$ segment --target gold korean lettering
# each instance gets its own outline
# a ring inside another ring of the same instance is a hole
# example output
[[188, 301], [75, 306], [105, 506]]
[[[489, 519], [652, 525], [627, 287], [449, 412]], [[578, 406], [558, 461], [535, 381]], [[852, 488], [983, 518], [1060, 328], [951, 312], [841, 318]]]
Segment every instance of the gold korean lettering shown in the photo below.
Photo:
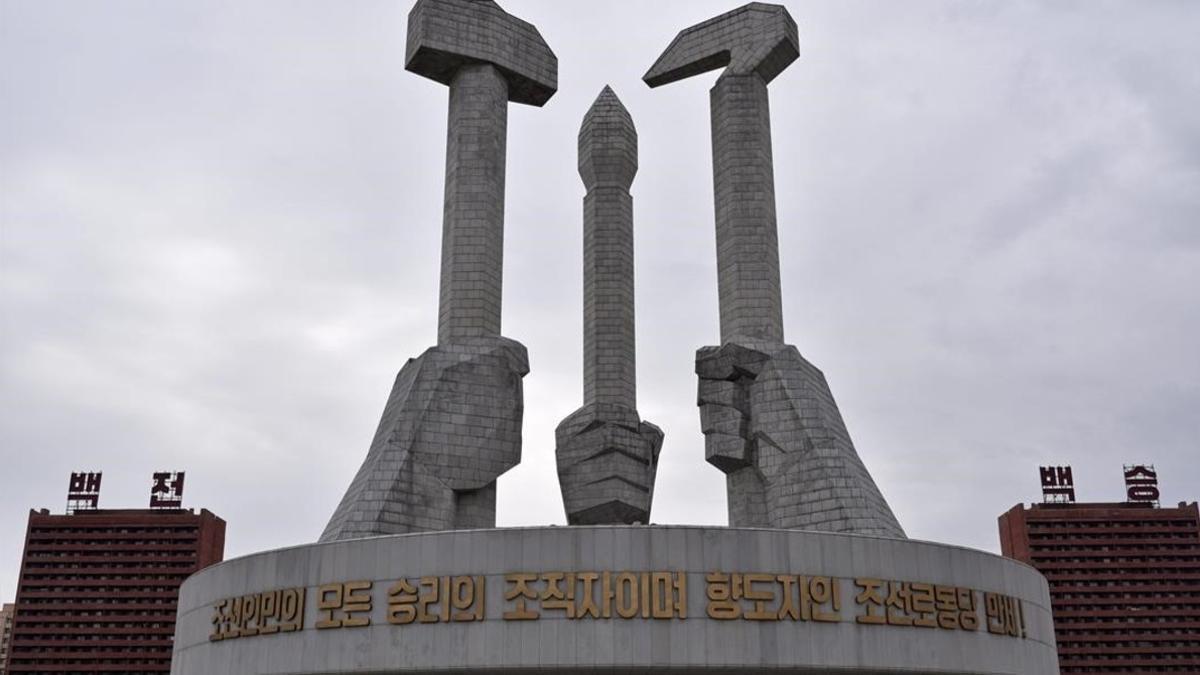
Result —
[[542, 610], [564, 610], [566, 618], [575, 618], [575, 573], [549, 572], [541, 575], [541, 579], [546, 583], [540, 598]]
[[911, 608], [913, 615], [913, 626], [927, 628], [935, 628], [937, 624], [934, 614], [935, 610], [935, 603], [934, 588], [932, 584], [915, 582], [910, 584], [911, 600]]
[[639, 591], [638, 576], [628, 572], [623, 572], [616, 575], [614, 583], [615, 587], [615, 604], [617, 615], [623, 618], [628, 619], [637, 616], [639, 603]]
[[733, 620], [741, 618], [742, 612], [740, 601], [743, 588], [741, 574], [728, 574], [721, 572], [714, 572], [706, 575], [706, 596], [708, 600], [706, 611], [709, 618], [717, 620]]
[[742, 596], [753, 603], [752, 608], [743, 612], [744, 619], [760, 621], [764, 620], [775, 621], [779, 619], [777, 610], [767, 608], [774, 605], [775, 599], [775, 575], [763, 574], [744, 574], [743, 579], [743, 591]]
[[275, 591], [257, 594], [259, 623], [258, 632], [261, 635], [273, 634], [279, 631], [279, 627], [278, 623], [271, 623], [272, 619], [278, 620], [280, 591]]
[[989, 633], [1014, 637], [1026, 637], [1026, 630], [1024, 624], [1023, 610], [1018, 599], [997, 593], [984, 593], [985, 610], [987, 618], [987, 628]]
[[318, 588], [318, 609], [320, 613], [316, 628], [320, 630], [370, 626], [369, 614], [372, 609], [372, 599], [370, 593], [373, 583], [369, 581], [356, 581], [352, 582], [325, 584]]
[[860, 590], [854, 599], [858, 606], [865, 608], [866, 613], [856, 616], [856, 622], [862, 624], [882, 625], [887, 623], [887, 618], [885, 614], [885, 599], [881, 592], [886, 582], [880, 579], [864, 578], [857, 578], [854, 583]]
[[940, 586], [935, 586], [935, 608], [937, 624], [939, 628], [947, 630], [957, 630], [961, 625], [959, 619], [960, 611], [958, 603], [958, 588], [950, 586]]
[[[603, 615], [601, 611], [601, 606], [596, 604], [594, 591], [596, 583], [601, 578], [600, 574], [593, 572], [581, 572], [576, 575], [582, 585], [578, 599], [577, 610], [574, 618], [590, 617], [595, 618], [607, 618], [611, 616], [611, 595], [602, 596]], [[610, 589], [608, 574], [607, 571], [604, 575], [604, 589]]]
[[418, 600], [417, 589], [410, 584], [406, 579], [399, 579], [388, 591], [388, 606], [387, 615], [389, 623], [395, 625], [407, 625], [415, 622], [417, 614], [416, 605]]
[[538, 594], [528, 586], [539, 578], [537, 574], [521, 574], [505, 574], [505, 583], [512, 586], [505, 589], [504, 598], [506, 602], [516, 601], [514, 609], [503, 613], [503, 619], [508, 620], [534, 620], [539, 618], [539, 613], [527, 607], [527, 600], [537, 600]]
[[209, 637], [210, 641], [217, 641], [294, 631], [303, 628], [303, 601], [305, 588], [294, 588], [257, 593], [219, 600], [214, 605], [214, 612], [211, 620], [213, 631]]
[[280, 595], [278, 619], [280, 624], [280, 632], [294, 632], [304, 629], [304, 608], [307, 589], [300, 587], [283, 590]]
[[370, 593], [374, 583], [370, 581], [356, 581], [344, 583], [344, 602], [342, 608], [347, 617], [342, 620], [342, 627], [362, 627], [369, 626], [371, 622], [369, 615], [372, 610], [372, 597]]
[[796, 621], [800, 620], [800, 614], [796, 599], [797, 592], [796, 587], [797, 578], [792, 575], [778, 575], [776, 579], [782, 587], [782, 598], [777, 615], [777, 620], [789, 619]]
[[417, 620], [421, 623], [434, 623], [448, 619], [448, 608], [439, 614], [436, 610], [430, 610], [431, 606], [437, 606], [441, 600], [441, 578], [434, 576], [427, 576], [419, 578], [419, 586], [423, 592], [419, 595], [417, 603]]
[[977, 631], [980, 624], [976, 602], [976, 592], [968, 588], [958, 588], [957, 593], [959, 612], [959, 624], [962, 630], [969, 631]]
[[341, 619], [334, 619], [334, 613], [342, 608], [344, 591], [342, 583], [320, 585], [317, 592], [319, 619], [315, 625], [316, 629], [327, 629], [340, 628], [342, 624]]
[[651, 581], [651, 596], [649, 600], [643, 597], [643, 603], [651, 606], [651, 616], [655, 619], [669, 619], [674, 618], [687, 619], [687, 586], [686, 573], [680, 572], [675, 573], [657, 572], [650, 575]]
[[257, 628], [251, 624], [256, 623], [258, 606], [257, 599], [254, 595], [245, 595], [240, 600], [241, 609], [239, 627], [239, 637], [251, 637], [258, 634]]
[[1001, 598], [998, 594], [990, 593], [985, 593], [984, 598], [988, 632], [994, 634], [1003, 634], [1007, 631], [1004, 622], [1004, 616], [1001, 604]]
[[800, 576], [801, 614], [803, 619], [821, 622], [841, 622], [840, 612], [841, 608], [840, 585], [838, 579], [826, 576], [818, 576], [808, 577]]
[[225, 611], [228, 604], [228, 600], [220, 600], [214, 604], [211, 622], [213, 626], [213, 630], [209, 637], [209, 641], [219, 641], [225, 639], [228, 628], [228, 619]]
[[450, 597], [454, 612], [452, 620], [456, 622], [471, 622], [484, 620], [485, 606], [485, 577], [460, 576], [452, 578], [451, 583]]
[[900, 581], [888, 581], [889, 592], [886, 602], [886, 616], [888, 625], [907, 626], [913, 626], [913, 619], [910, 615], [911, 611], [911, 591], [908, 583]]
[[229, 599], [230, 617], [230, 637], [236, 638], [240, 636], [240, 627], [242, 623], [242, 606], [240, 597]]

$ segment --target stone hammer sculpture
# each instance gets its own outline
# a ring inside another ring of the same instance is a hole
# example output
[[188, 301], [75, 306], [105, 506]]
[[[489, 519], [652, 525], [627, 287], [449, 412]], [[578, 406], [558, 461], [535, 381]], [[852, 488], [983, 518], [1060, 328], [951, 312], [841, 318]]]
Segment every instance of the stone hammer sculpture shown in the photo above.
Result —
[[855, 450], [823, 374], [784, 341], [768, 91], [767, 85], [799, 56], [797, 25], [783, 6], [752, 3], [682, 31], [642, 79], [653, 88], [717, 69], [724, 69], [710, 93], [712, 131], [721, 346], [700, 348], [697, 353], [698, 396], [708, 461], [727, 475], [729, 525], [822, 530], [904, 537], [903, 530]]
[[420, 531], [495, 527], [496, 478], [520, 462], [523, 407], [522, 377], [529, 372], [525, 347], [500, 336], [507, 113], [508, 102], [543, 106], [557, 90], [557, 59], [534, 26], [508, 14], [491, 0], [419, 0], [409, 14], [406, 69], [449, 86], [449, 112], [437, 346], [407, 363], [398, 375], [366, 459], [321, 536], [321, 541]]
[[663, 434], [657, 426], [641, 420], [636, 404], [633, 212], [630, 191], [638, 165], [637, 134], [633, 120], [612, 89], [606, 85], [585, 116], [579, 135], [578, 169], [587, 191], [584, 201], [584, 406], [562, 421], [556, 431], [558, 474], [569, 525], [648, 523], [658, 460]]

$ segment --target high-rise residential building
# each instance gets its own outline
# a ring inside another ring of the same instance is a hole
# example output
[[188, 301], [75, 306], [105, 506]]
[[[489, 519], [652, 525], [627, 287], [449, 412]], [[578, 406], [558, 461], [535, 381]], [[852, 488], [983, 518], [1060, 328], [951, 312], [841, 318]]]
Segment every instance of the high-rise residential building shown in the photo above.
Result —
[[14, 605], [10, 603], [5, 603], [0, 609], [0, 675], [7, 673], [6, 663], [12, 631], [12, 626], [14, 610]]
[[8, 674], [61, 673], [170, 673], [179, 586], [193, 573], [223, 559], [226, 522], [207, 510], [195, 511], [179, 508], [118, 510], [85, 509], [62, 515], [43, 510], [30, 511], [8, 658]]
[[[1073, 485], [1048, 488], [1057, 498], [1047, 503], [1016, 506], [998, 518], [1003, 555], [1028, 563], [1043, 573], [1049, 582], [1061, 673], [1105, 673], [1127, 675], [1147, 675], [1153, 673], [1200, 673], [1200, 512], [1195, 502], [1162, 509], [1157, 504], [1157, 488], [1153, 488], [1154, 499], [1116, 503], [1074, 503]], [[1056, 478], [1043, 470], [1043, 487]], [[1149, 488], [1131, 486], [1130, 497]]]

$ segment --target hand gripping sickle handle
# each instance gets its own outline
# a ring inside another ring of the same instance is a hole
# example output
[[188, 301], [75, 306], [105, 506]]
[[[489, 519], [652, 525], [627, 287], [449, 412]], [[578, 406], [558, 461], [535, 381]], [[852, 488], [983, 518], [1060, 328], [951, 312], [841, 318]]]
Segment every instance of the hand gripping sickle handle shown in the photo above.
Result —
[[767, 84], [799, 56], [796, 24], [782, 6], [753, 3], [682, 31], [644, 77], [651, 88], [722, 67], [726, 68], [710, 92], [711, 102], [721, 345], [697, 351], [698, 396], [708, 461], [726, 474], [730, 525], [737, 526], [811, 529], [904, 537], [902, 530], [854, 448], [823, 374], [783, 340], [779, 262]]
[[783, 330], [772, 152], [767, 84], [799, 56], [797, 25], [783, 6], [752, 3], [682, 31], [642, 79], [653, 88], [720, 68], [726, 68], [710, 93], [712, 131], [721, 339], [723, 343], [734, 341], [783, 343]]

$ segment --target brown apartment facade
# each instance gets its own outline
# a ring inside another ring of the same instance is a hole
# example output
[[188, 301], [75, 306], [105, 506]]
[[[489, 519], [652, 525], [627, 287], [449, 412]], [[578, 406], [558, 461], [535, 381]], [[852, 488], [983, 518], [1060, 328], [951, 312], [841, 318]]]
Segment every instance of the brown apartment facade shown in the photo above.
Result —
[[84, 510], [65, 515], [51, 514], [46, 510], [30, 511], [7, 665], [9, 675], [41, 673], [169, 673], [179, 585], [191, 574], [223, 559], [226, 523], [208, 510], [162, 509]]
[[1002, 554], [1032, 565], [1044, 574], [1049, 582], [1061, 672], [1133, 675], [1200, 673], [1200, 513], [1196, 503], [1181, 503], [1175, 508], [1159, 508], [1156, 503], [1048, 503], [1016, 506], [999, 518]]

